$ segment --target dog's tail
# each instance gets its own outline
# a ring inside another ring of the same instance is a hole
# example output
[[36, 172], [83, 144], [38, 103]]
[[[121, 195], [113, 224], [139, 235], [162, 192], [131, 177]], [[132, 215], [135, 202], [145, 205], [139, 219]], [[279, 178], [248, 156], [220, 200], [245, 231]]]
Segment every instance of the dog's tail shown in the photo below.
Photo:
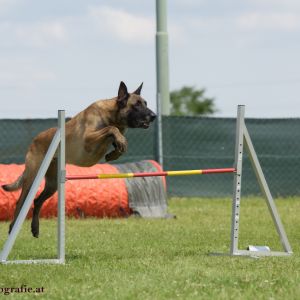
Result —
[[23, 182], [23, 178], [24, 172], [16, 181], [10, 184], [2, 185], [2, 188], [6, 191], [10, 191], [8, 192], [15, 191], [21, 188]]

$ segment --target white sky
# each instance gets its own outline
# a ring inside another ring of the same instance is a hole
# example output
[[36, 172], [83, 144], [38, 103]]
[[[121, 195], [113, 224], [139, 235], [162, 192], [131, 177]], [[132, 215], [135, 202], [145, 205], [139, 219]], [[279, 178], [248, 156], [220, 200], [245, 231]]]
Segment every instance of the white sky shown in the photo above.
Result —
[[[55, 0], [49, 1], [27, 0], [0, 0], [0, 118], [34, 118], [56, 117], [57, 109], [65, 109], [69, 117], [83, 109], [95, 100], [115, 96], [121, 79], [127, 83], [129, 90], [135, 90], [143, 80], [144, 84], [143, 95], [151, 108], [155, 109], [156, 78], [155, 73], [155, 0], [109, 0], [87, 1]], [[206, 88], [207, 97], [215, 97], [219, 116], [236, 116], [236, 104], [245, 104], [247, 117], [300, 117], [300, 58], [300, 0], [168, 0], [168, 16], [170, 63], [170, 89], [177, 89], [185, 85], [193, 85], [199, 88]]]

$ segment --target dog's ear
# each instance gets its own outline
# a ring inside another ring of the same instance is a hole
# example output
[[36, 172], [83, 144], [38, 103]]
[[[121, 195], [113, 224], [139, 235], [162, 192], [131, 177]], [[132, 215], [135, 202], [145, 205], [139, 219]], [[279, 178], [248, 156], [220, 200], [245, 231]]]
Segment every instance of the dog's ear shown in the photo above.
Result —
[[140, 95], [141, 93], [141, 92], [143, 85], [143, 81], [139, 87], [138, 87], [136, 91], [133, 92], [133, 94]]
[[127, 90], [127, 87], [123, 81], [121, 81], [120, 84], [119, 88], [118, 93], [117, 101], [119, 108], [123, 108], [126, 107], [128, 98], [129, 98], [129, 94]]

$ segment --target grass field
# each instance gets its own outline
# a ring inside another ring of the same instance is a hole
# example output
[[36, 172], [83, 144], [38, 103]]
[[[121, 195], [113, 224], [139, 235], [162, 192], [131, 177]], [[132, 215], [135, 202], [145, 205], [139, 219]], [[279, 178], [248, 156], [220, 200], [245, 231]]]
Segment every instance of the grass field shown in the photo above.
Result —
[[[276, 202], [294, 252], [293, 257], [265, 258], [259, 259], [247, 258], [217, 257], [208, 255], [209, 251], [228, 252], [230, 243], [231, 200], [227, 199], [170, 199], [169, 211], [177, 216], [177, 219], [151, 220], [133, 218], [125, 219], [88, 219], [78, 220], [72, 219], [67, 221], [66, 246], [66, 265], [0, 265], [0, 288], [25, 286], [35, 288], [44, 288], [44, 293], [11, 293], [7, 299], [31, 299], [35, 298], [52, 299], [300, 299], [300, 217], [300, 199], [278, 199]], [[261, 199], [247, 199], [241, 205], [240, 248], [245, 249], [248, 244], [267, 245], [273, 250], [281, 250], [281, 246], [265, 204]], [[40, 239], [32, 238], [29, 231], [30, 223], [26, 222], [10, 257], [11, 259], [54, 258], [56, 251], [56, 220], [42, 220]], [[8, 223], [0, 223], [0, 231], [2, 245], [7, 234]]]

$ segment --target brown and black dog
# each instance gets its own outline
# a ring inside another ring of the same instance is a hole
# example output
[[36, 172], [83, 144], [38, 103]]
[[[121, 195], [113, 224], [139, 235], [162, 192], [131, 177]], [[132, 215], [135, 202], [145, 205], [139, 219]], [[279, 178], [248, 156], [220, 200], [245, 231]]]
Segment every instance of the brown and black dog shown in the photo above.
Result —
[[[126, 128], [148, 128], [150, 124], [156, 117], [155, 113], [148, 108], [146, 102], [140, 95], [143, 83], [138, 89], [132, 93], [128, 93], [126, 85], [121, 81], [119, 88], [117, 97], [106, 100], [100, 100], [95, 102], [67, 122], [65, 127], [66, 139], [66, 163], [87, 167], [94, 165], [105, 155], [106, 162], [118, 159], [127, 149], [127, 141], [123, 134]], [[13, 191], [22, 188], [21, 194], [17, 202], [14, 215], [14, 219], [10, 225], [9, 232], [11, 231], [22, 206], [55, 133], [57, 128], [51, 128], [37, 135], [30, 146], [25, 159], [25, 169], [22, 175], [14, 183], [2, 186], [5, 191]], [[39, 213], [42, 206], [45, 201], [57, 191], [57, 158], [54, 157], [45, 175], [45, 187], [41, 194], [34, 201], [34, 207], [31, 228], [32, 233], [34, 237], [39, 237]], [[111, 144], [115, 149], [107, 154], [107, 152]]]

